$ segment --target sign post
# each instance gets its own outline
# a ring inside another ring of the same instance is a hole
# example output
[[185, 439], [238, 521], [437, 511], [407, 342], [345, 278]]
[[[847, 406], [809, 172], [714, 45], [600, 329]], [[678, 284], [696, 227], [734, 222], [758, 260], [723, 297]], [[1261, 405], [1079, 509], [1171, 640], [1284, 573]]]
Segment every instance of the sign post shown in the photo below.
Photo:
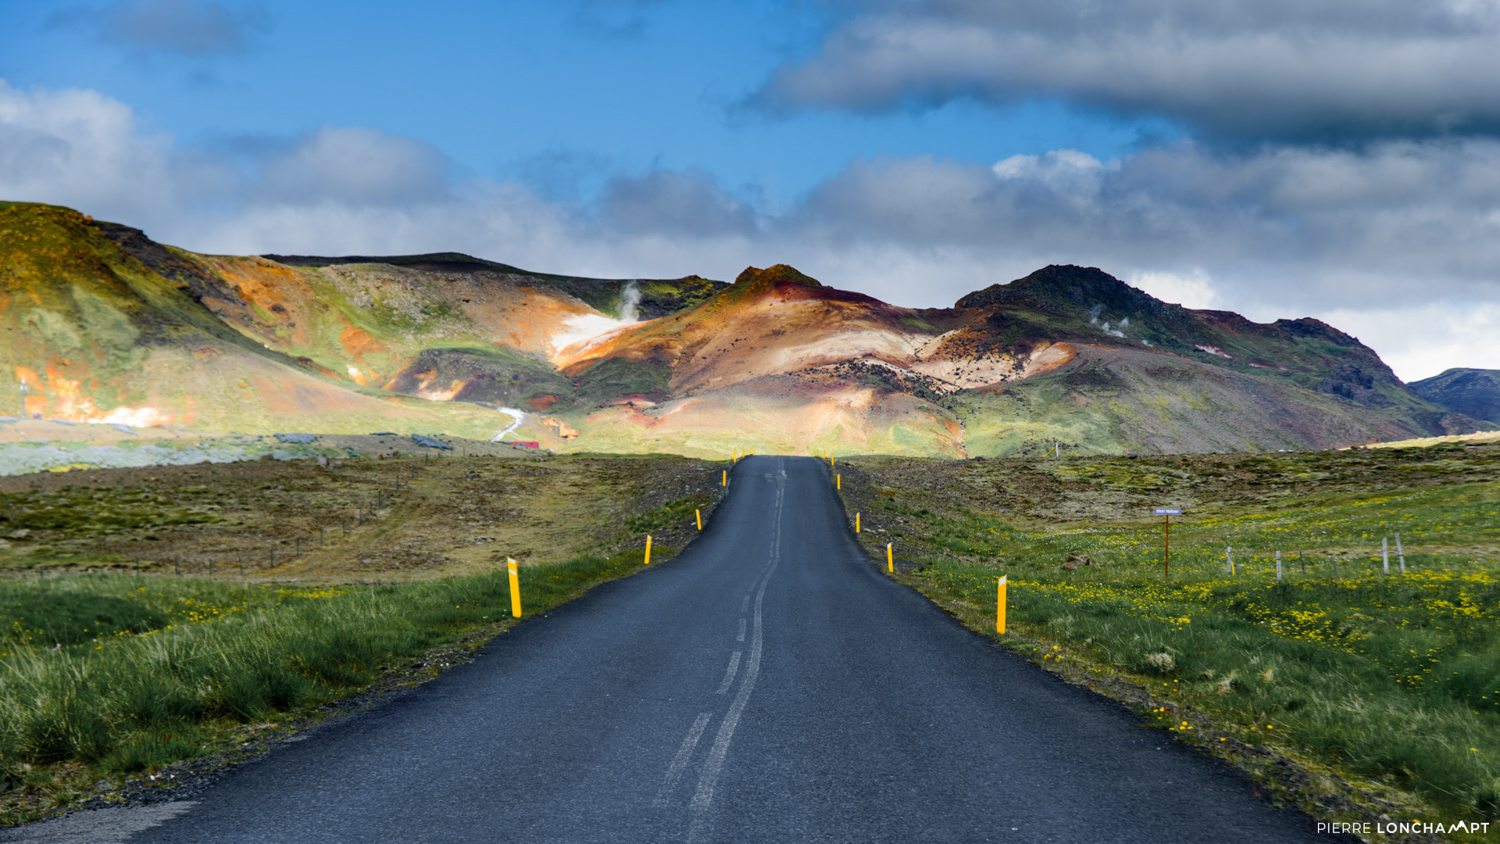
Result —
[[1170, 515], [1181, 515], [1183, 511], [1179, 508], [1155, 508], [1154, 514], [1164, 516], [1164, 580], [1169, 576], [1170, 542]]

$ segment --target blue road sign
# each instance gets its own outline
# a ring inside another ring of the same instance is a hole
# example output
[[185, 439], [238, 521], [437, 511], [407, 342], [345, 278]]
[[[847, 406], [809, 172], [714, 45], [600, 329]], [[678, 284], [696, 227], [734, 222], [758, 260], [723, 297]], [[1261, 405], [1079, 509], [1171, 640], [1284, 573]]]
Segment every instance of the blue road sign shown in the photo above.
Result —
[[1156, 508], [1154, 512], [1157, 515], [1181, 515], [1183, 511], [1179, 508]]

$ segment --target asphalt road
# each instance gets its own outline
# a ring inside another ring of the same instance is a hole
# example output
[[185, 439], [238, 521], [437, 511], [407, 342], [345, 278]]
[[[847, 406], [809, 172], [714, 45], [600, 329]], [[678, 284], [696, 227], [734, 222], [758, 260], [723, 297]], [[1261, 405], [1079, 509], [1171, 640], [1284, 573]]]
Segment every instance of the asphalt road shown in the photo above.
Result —
[[495, 639], [478, 659], [371, 712], [336, 723], [243, 768], [186, 803], [115, 812], [97, 821], [132, 842], [746, 841], [751, 842], [1240, 842], [1327, 841], [1304, 815], [1271, 809], [1254, 796], [1249, 781], [1222, 764], [1174, 742], [1117, 705], [1064, 683], [956, 624], [924, 598], [885, 577], [855, 544], [822, 464], [810, 458], [751, 457], [733, 470], [730, 493], [699, 540], [675, 560], [606, 586]]

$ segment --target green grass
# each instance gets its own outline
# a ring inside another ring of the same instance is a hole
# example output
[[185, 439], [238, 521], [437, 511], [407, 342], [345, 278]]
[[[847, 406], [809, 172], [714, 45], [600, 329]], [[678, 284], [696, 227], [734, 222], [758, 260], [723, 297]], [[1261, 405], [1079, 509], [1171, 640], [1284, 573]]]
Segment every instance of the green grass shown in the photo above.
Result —
[[671, 500], [662, 507], [652, 511], [627, 518], [625, 523], [627, 534], [634, 536], [654, 533], [669, 525], [688, 519], [693, 516], [695, 510], [708, 508], [713, 502], [713, 497], [707, 493]]
[[[53, 788], [59, 765], [85, 769], [92, 778], [137, 773], [215, 751], [247, 725], [311, 711], [315, 705], [354, 693], [421, 654], [510, 619], [508, 574], [496, 572], [412, 584], [313, 589], [239, 585], [205, 580], [115, 575], [87, 575], [0, 584], [0, 779], [37, 793]], [[545, 612], [600, 582], [632, 573], [641, 566], [641, 554], [635, 549], [614, 555], [584, 557], [560, 564], [522, 567], [519, 584], [526, 616]], [[657, 549], [658, 559], [671, 556], [671, 549]]]
[[578, 393], [583, 401], [601, 401], [618, 396], [636, 394], [665, 394], [669, 392], [670, 370], [667, 366], [645, 361], [633, 361], [623, 358], [608, 358], [583, 371], [576, 379]]
[[[1157, 725], [1198, 743], [1266, 746], [1374, 789], [1392, 787], [1451, 817], [1493, 817], [1500, 808], [1500, 567], [1492, 553], [1500, 543], [1500, 484], [1492, 482], [1354, 492], [1347, 488], [1315, 496], [1284, 488], [1299, 473], [1304, 490], [1318, 466], [1287, 455], [1234, 463], [1246, 486], [1279, 495], [1269, 506], [1226, 503], [1243, 488], [1226, 489], [1172, 524], [1171, 577], [1163, 577], [1163, 520], [1046, 522], [982, 510], [984, 495], [929, 497], [870, 466], [867, 483], [882, 485], [858, 502], [871, 548], [891, 540], [916, 566], [899, 575], [972, 626], [993, 635], [997, 577], [1008, 576], [1008, 644], [1043, 663], [1064, 663], [1087, 673], [1131, 679], [1163, 705], [1146, 708]], [[1203, 483], [1215, 470], [1122, 460], [1055, 463], [1053, 474], [1112, 494], [1119, 489], [1154, 495]], [[1416, 475], [1467, 477], [1466, 467], [1438, 451], [1402, 457]], [[1343, 477], [1349, 469], [1326, 457], [1322, 479]], [[1070, 553], [1089, 557], [1092, 564], [1069, 571], [1061, 568]], [[1390, 538], [1390, 574], [1383, 572], [1381, 537]], [[1400, 573], [1394, 534], [1402, 536], [1407, 572]], [[1225, 570], [1228, 546], [1234, 547], [1234, 574]], [[1282, 555], [1282, 579], [1276, 577], [1275, 552]]]
[[16, 531], [55, 531], [65, 537], [113, 530], [186, 524], [199, 524], [220, 521], [217, 515], [178, 505], [177, 501], [162, 494], [138, 487], [130, 488], [66, 487], [58, 490], [24, 494], [0, 493], [0, 537]]

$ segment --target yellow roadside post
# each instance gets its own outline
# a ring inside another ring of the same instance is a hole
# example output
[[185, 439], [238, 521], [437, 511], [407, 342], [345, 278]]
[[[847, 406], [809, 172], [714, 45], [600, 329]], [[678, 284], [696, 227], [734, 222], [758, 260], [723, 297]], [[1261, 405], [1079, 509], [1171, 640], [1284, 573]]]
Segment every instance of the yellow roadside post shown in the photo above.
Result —
[[855, 531], [857, 534], [861, 532], [861, 514], [857, 511], [856, 516]]
[[841, 491], [841, 475], [836, 475], [836, 488]]
[[695, 508], [695, 515], [697, 523], [697, 527], [698, 531], [702, 530], [701, 508]]
[[997, 633], [1003, 635], [1006, 631], [1007, 576], [1003, 576], [998, 579], [997, 610]]
[[892, 543], [887, 543], [888, 573], [894, 573]]
[[646, 537], [644, 561], [643, 565], [649, 565], [650, 563], [652, 544], [652, 538], [650, 534]]
[[518, 565], [516, 560], [508, 557], [507, 560], [512, 611], [513, 617], [519, 618], [522, 614], [518, 574]]
[[722, 471], [722, 480], [721, 485], [727, 488], [727, 470]]
[[832, 466], [836, 466], [836, 455], [832, 455], [830, 459], [830, 465]]

